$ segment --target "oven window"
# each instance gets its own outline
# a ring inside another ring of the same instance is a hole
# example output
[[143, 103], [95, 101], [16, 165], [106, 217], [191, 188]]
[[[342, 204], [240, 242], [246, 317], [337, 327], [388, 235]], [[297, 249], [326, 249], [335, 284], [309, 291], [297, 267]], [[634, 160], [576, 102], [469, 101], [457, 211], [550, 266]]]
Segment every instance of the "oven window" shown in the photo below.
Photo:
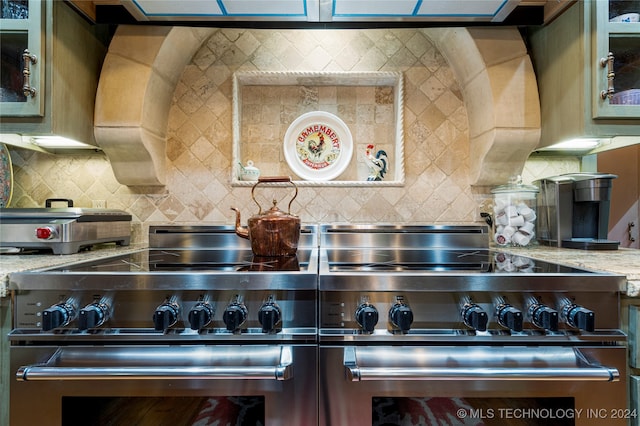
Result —
[[256, 426], [265, 424], [265, 396], [230, 396], [226, 397], [62, 397], [62, 424], [66, 426], [107, 425], [169, 426], [214, 425]]
[[433, 424], [453, 426], [464, 425], [483, 426], [497, 425], [522, 426], [527, 425], [546, 426], [564, 426], [575, 425], [576, 412], [574, 408], [574, 399], [569, 397], [565, 398], [454, 398], [436, 397], [432, 398], [424, 397], [372, 397], [372, 426], [379, 426], [396, 425], [400, 426], [429, 425]]

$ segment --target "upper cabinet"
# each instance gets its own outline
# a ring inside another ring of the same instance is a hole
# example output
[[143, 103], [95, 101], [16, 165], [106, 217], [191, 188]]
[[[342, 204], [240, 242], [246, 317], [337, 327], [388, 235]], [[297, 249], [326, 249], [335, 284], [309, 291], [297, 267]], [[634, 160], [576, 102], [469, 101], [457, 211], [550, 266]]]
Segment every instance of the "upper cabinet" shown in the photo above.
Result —
[[[109, 29], [103, 25], [92, 25], [63, 1], [17, 0], [1, 2], [2, 8], [2, 102], [0, 106], [0, 134], [30, 136], [60, 136], [95, 146], [93, 132], [93, 115], [97, 85], [109, 41]], [[29, 25], [20, 25], [21, 19], [9, 19], [5, 10], [19, 10], [18, 16], [28, 15]], [[25, 48], [36, 57], [32, 61], [24, 52]]]
[[608, 0], [610, 1], [595, 1], [595, 58], [598, 63], [593, 66], [598, 70], [594, 80], [595, 102], [593, 110], [594, 117], [599, 118], [636, 118], [640, 117], [640, 0]]
[[6, 116], [39, 116], [43, 115], [44, 105], [42, 94], [42, 84], [44, 80], [44, 73], [42, 51], [42, 2], [38, 0], [5, 0], [0, 5], [0, 114]]
[[541, 112], [541, 139], [539, 148], [576, 138], [592, 138], [601, 139], [603, 144], [612, 143], [610, 138], [640, 135], [640, 89], [640, 52], [640, 23], [636, 22], [640, 11], [640, 1], [594, 0], [584, 0], [576, 3], [548, 25], [530, 28], [528, 37], [531, 48], [531, 56], [537, 77]]

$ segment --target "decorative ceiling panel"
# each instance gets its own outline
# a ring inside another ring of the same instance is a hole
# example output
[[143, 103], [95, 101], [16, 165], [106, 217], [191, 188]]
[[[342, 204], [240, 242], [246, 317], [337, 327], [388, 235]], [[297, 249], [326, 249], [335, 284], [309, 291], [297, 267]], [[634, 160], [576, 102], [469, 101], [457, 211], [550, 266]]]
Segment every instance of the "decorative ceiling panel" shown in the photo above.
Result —
[[130, 14], [140, 21], [222, 21], [226, 20], [273, 21], [337, 22], [405, 20], [412, 21], [464, 21], [503, 22], [522, 0], [328, 0], [147, 0], [120, 0]]
[[318, 21], [319, 0], [165, 0], [161, 1], [155, 0], [120, 0], [125, 7], [134, 17], [140, 21], [146, 20], [151, 21], [159, 20], [163, 21], [176, 20], [217, 20], [245, 18], [262, 19], [276, 18], [281, 19], [295, 19], [305, 21]]
[[142, 14], [150, 19], [154, 17], [177, 16], [219, 16], [224, 14], [223, 10], [219, 6], [218, 2], [210, 0], [193, 0], [171, 1], [143, 0], [133, 0], [132, 3], [139, 11]]
[[[228, 15], [240, 15], [263, 16], [273, 15], [288, 16], [307, 16], [307, 6], [305, 0], [220, 0]], [[314, 7], [318, 7], [317, 1]]]
[[385, 0], [333, 0], [333, 16], [347, 17], [348, 16], [378, 16], [382, 15], [397, 16], [414, 16], [420, 2], [415, 0], [397, 0], [393, 1]]
[[[392, 18], [422, 21], [437, 21], [441, 20], [458, 21], [480, 21], [501, 22], [511, 13], [520, 2], [520, 0], [398, 0], [394, 1], [382, 0], [333, 0], [332, 17], [334, 21], [375, 19], [376, 20]], [[320, 16], [324, 16], [322, 10]]]
[[458, 16], [462, 17], [467, 16], [480, 16], [495, 17], [510, 3], [506, 0], [421, 0], [416, 15], [421, 16]]

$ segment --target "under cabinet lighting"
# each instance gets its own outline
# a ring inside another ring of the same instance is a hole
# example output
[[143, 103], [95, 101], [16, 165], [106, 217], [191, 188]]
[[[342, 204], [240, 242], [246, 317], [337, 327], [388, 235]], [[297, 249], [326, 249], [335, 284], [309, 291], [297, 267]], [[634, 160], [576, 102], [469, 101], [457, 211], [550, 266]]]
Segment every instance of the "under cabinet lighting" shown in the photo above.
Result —
[[35, 136], [31, 138], [31, 142], [35, 145], [39, 146], [46, 149], [90, 149], [94, 150], [99, 148], [94, 146], [68, 138], [57, 136]]
[[0, 133], [0, 143], [15, 147], [44, 153], [66, 155], [76, 154], [85, 155], [90, 151], [97, 152], [102, 152], [101, 148], [71, 139], [53, 135], [24, 135], [13, 133]]
[[560, 150], [565, 151], [588, 151], [597, 147], [604, 142], [603, 139], [597, 138], [579, 138], [561, 142], [542, 148], [538, 151], [556, 151]]
[[608, 138], [578, 138], [561, 142], [542, 148], [535, 150], [536, 152], [550, 154], [587, 155], [596, 154], [600, 152], [607, 151], [633, 145], [640, 144], [640, 136], [616, 136]]

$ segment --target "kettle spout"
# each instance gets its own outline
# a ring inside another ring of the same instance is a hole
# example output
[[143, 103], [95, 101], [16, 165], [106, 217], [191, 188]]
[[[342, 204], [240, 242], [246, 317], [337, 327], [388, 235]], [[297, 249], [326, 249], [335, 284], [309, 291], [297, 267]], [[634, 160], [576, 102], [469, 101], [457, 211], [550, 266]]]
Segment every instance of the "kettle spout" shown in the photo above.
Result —
[[240, 210], [234, 207], [230, 208], [236, 212], [235, 231], [237, 235], [243, 238], [248, 239], [249, 239], [249, 232], [248, 228], [244, 227], [241, 226], [241, 215]]

